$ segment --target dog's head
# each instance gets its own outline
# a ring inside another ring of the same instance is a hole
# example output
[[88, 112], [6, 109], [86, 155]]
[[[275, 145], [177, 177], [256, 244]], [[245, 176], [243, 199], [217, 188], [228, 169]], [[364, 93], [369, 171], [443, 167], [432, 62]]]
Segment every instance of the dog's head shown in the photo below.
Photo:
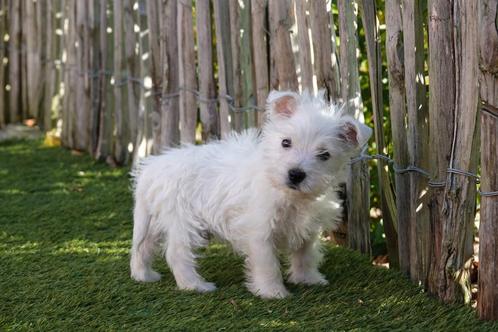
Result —
[[285, 92], [271, 91], [267, 101], [267, 111], [268, 117], [263, 130], [263, 145], [266, 170], [273, 185], [280, 189], [315, 196], [320, 195], [330, 184], [342, 181], [345, 167], [347, 163], [369, 139], [372, 133], [371, 129], [350, 116], [346, 115], [335, 106], [327, 103], [321, 93], [317, 96], [313, 96], [307, 93], [299, 94], [292, 92]]

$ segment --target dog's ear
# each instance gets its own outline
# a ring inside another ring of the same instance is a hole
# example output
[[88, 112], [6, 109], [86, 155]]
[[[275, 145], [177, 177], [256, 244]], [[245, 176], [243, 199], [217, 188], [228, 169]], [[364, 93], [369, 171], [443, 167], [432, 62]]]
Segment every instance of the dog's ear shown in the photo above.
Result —
[[297, 109], [297, 102], [298, 96], [295, 92], [287, 91], [282, 92], [273, 90], [270, 93], [267, 99], [267, 109], [270, 113], [270, 116], [276, 116], [285, 118], [289, 118], [293, 116]]
[[337, 133], [337, 137], [342, 143], [351, 148], [355, 148], [364, 146], [368, 141], [372, 134], [372, 129], [357, 120], [350, 117], [346, 117], [342, 119], [342, 120]]

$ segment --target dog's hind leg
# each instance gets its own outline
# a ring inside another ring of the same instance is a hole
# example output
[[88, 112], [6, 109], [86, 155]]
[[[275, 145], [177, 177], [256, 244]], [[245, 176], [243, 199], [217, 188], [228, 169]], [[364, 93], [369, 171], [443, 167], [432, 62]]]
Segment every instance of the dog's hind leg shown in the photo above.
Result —
[[152, 282], [160, 280], [161, 275], [153, 270], [151, 267], [155, 246], [154, 239], [149, 229], [151, 220], [151, 216], [147, 212], [145, 204], [142, 200], [137, 199], [134, 211], [134, 224], [132, 245], [130, 266], [132, 278], [138, 281], [145, 282]]
[[195, 290], [201, 292], [207, 292], [215, 290], [216, 288], [215, 284], [206, 281], [197, 273], [196, 257], [192, 250], [192, 246], [188, 232], [180, 227], [173, 227], [169, 229], [166, 250], [166, 260], [175, 278], [178, 288], [184, 290]]

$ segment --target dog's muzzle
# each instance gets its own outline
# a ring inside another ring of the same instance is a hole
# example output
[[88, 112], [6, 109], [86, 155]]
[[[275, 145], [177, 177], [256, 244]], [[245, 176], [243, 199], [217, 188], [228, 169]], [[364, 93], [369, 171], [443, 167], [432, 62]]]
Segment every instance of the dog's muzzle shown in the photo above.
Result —
[[306, 173], [301, 169], [297, 168], [293, 168], [288, 171], [288, 184], [289, 188], [297, 190], [299, 185], [306, 177]]

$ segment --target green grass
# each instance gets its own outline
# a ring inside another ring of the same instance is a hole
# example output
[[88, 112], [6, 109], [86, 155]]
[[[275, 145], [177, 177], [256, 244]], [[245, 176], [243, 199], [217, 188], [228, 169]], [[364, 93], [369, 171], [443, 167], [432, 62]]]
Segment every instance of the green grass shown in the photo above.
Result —
[[223, 245], [215, 244], [206, 249], [200, 263], [202, 275], [219, 286], [217, 291], [203, 295], [178, 291], [164, 263], [158, 260], [157, 268], [163, 275], [163, 281], [153, 284], [138, 284], [129, 278], [128, 261], [132, 224], [132, 201], [126, 169], [112, 169], [94, 162], [87, 156], [74, 156], [64, 149], [43, 147], [39, 141], [29, 142], [9, 142], [0, 144], [0, 330], [136, 330], [191, 330], [195, 331], [228, 330], [384, 330], [497, 330], [498, 325], [479, 321], [468, 307], [443, 305], [427, 296], [396, 272], [373, 267], [365, 257], [341, 248], [328, 248], [322, 270], [330, 281], [329, 287], [314, 287], [288, 286], [294, 296], [284, 300], [265, 301], [251, 295], [243, 286], [242, 261]]

